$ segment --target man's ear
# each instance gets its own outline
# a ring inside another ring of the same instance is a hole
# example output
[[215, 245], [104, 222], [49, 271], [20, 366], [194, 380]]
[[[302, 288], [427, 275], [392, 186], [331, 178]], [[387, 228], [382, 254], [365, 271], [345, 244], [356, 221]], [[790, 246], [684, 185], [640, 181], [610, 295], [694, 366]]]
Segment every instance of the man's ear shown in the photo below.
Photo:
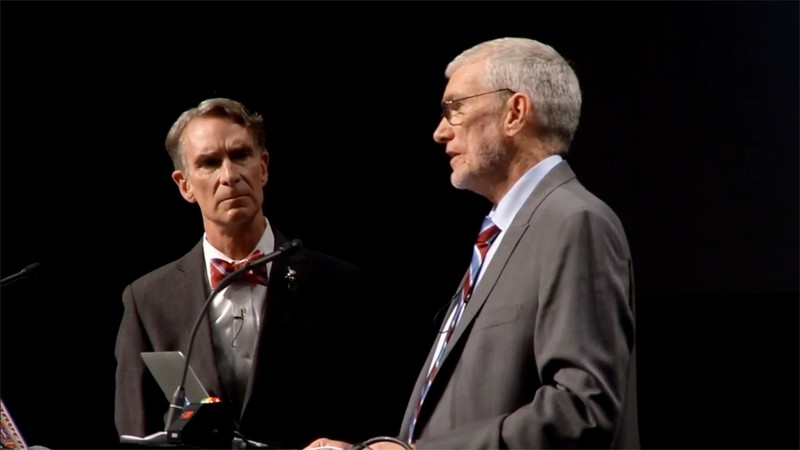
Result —
[[510, 106], [504, 124], [503, 123], [505, 131], [508, 135], [514, 135], [523, 129], [530, 116], [532, 116], [534, 112], [533, 110], [534, 106], [531, 100], [526, 94], [520, 93], [514, 93], [507, 101]]
[[186, 201], [191, 203], [195, 203], [196, 201], [191, 184], [188, 179], [181, 170], [175, 170], [172, 174], [172, 178], [178, 187], [181, 194]]
[[261, 164], [262, 170], [261, 183], [262, 187], [266, 185], [268, 179], [268, 175], [269, 153], [265, 152], [261, 154]]

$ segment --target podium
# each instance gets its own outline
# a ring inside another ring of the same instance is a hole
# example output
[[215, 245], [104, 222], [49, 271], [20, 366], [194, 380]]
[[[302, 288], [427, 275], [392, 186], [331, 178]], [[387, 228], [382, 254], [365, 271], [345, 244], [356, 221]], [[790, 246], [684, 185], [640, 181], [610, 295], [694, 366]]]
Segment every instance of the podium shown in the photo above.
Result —
[[258, 442], [246, 440], [239, 437], [234, 437], [229, 441], [227, 445], [219, 446], [188, 446], [184, 444], [172, 444], [168, 442], [167, 431], [162, 431], [143, 437], [128, 436], [126, 435], [120, 436], [120, 443], [126, 445], [126, 448], [157, 448], [180, 449], [229, 449], [233, 450], [248, 449], [272, 449], [273, 447]]
[[134, 444], [141, 447], [150, 448], [181, 448], [216, 449], [260, 449], [273, 448], [265, 444], [248, 440], [240, 436], [234, 436], [235, 432], [231, 418], [230, 404], [226, 402], [215, 402], [211, 403], [192, 403], [186, 406], [170, 426], [165, 430], [143, 437], [130, 436], [124, 435], [120, 436], [120, 444]]
[[232, 419], [231, 405], [227, 402], [216, 402], [212, 403], [193, 403], [186, 406], [174, 422], [167, 427], [167, 442], [170, 444], [202, 448], [230, 448], [233, 441], [234, 429]]

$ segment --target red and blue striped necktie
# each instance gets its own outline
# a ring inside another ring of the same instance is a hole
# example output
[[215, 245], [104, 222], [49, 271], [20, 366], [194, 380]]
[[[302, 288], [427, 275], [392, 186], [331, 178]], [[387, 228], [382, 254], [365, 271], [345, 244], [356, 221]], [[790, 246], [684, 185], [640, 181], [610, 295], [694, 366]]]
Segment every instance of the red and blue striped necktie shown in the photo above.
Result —
[[409, 442], [414, 441], [414, 431], [418, 415], [426, 395], [435, 376], [442, 362], [444, 351], [460, 319], [472, 292], [489, 248], [500, 233], [500, 229], [492, 222], [490, 218], [486, 217], [483, 222], [481, 229], [473, 249], [472, 259], [459, 290], [456, 294], [457, 303], [453, 310], [440, 331], [443, 335], [437, 345], [434, 356], [429, 367], [429, 371], [420, 395], [415, 412], [410, 424], [409, 435]]

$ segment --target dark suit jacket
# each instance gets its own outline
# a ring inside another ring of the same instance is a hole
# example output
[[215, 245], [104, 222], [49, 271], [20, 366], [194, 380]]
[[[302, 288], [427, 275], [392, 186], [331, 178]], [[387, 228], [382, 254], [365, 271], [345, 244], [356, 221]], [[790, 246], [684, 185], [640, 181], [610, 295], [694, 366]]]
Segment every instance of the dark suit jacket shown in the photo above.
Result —
[[[239, 430], [246, 438], [281, 448], [301, 448], [320, 436], [333, 436], [359, 441], [369, 437], [362, 414], [370, 413], [363, 405], [366, 396], [370, 395], [350, 369], [370, 363], [365, 347], [367, 339], [358, 335], [372, 319], [367, 316], [361, 271], [354, 266], [326, 255], [304, 249], [294, 255], [273, 260], [265, 310]], [[115, 419], [118, 433], [142, 436], [163, 430], [168, 402], [139, 357], [142, 351], [186, 351], [192, 327], [210, 291], [205, 270], [202, 243], [200, 241], [191, 251], [181, 258], [136, 280], [125, 289], [123, 295], [124, 312], [119, 329], [115, 353], [117, 357]], [[198, 331], [191, 357], [191, 366], [208, 391], [224, 398], [213, 349], [210, 320], [206, 316]], [[296, 289], [292, 290], [286, 277], [288, 266], [296, 272]], [[287, 240], [276, 232], [276, 248]], [[321, 408], [320, 405], [339, 405], [339, 408]]]
[[[596, 448], [611, 447], [634, 448], [639, 447], [635, 379], [633, 274], [630, 251], [622, 225], [609, 207], [585, 189], [578, 181], [566, 162], [562, 162], [544, 177], [512, 221], [487, 268], [447, 346], [442, 365], [430, 388], [415, 429], [418, 448]], [[429, 355], [409, 402], [400, 435], [404, 440], [431, 359]]]

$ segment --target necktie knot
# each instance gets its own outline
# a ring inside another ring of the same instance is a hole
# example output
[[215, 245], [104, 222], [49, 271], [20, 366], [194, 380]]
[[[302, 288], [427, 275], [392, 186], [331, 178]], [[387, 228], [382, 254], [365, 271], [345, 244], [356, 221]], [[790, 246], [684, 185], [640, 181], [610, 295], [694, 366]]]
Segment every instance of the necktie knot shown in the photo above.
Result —
[[500, 233], [500, 230], [498, 226], [494, 224], [490, 218], [486, 217], [483, 222], [480, 233], [479, 234], [476, 243], [478, 246], [484, 245], [488, 247]]
[[[210, 280], [212, 289], [216, 288], [224, 277], [246, 266], [264, 255], [260, 251], [256, 250], [246, 259], [238, 263], [231, 263], [222, 259], [216, 258], [211, 259], [210, 267], [211, 269], [211, 278]], [[268, 283], [268, 276], [266, 264], [259, 264], [259, 265], [240, 273], [237, 280], [266, 286]]]
[[486, 217], [483, 222], [477, 239], [474, 247], [473, 256], [470, 266], [466, 274], [462, 290], [464, 301], [468, 299], [474, 285], [477, 281], [477, 277], [490, 247], [501, 231], [499, 227], [495, 225], [489, 217]]

